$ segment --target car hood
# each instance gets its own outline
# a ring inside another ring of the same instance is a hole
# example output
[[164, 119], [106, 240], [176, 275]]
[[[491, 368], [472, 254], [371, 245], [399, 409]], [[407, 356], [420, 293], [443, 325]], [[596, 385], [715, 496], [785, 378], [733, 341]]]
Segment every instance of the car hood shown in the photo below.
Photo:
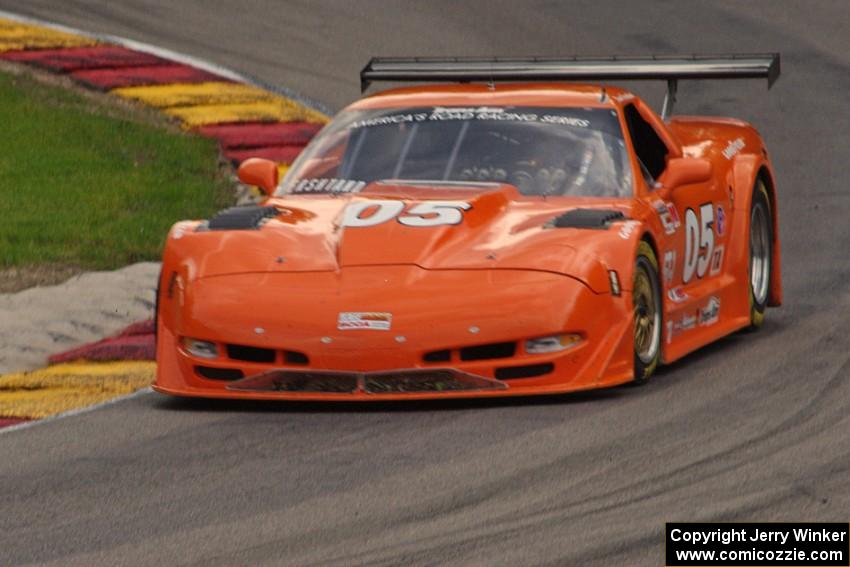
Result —
[[[547, 271], [578, 279], [600, 293], [609, 289], [605, 250], [618, 242], [617, 227], [596, 229], [554, 228], [551, 221], [568, 211], [577, 208], [600, 208], [621, 210], [628, 216], [628, 200], [607, 200], [596, 198], [560, 198], [524, 197], [513, 186], [494, 184], [471, 184], [467, 186], [423, 185], [382, 182], [371, 184], [356, 194], [334, 195], [291, 195], [269, 199], [264, 205], [276, 207], [278, 214], [254, 230], [204, 230], [204, 225], [178, 224], [172, 231], [176, 253], [184, 256], [191, 278], [254, 272], [336, 271], [348, 267], [392, 265], [414, 265], [431, 270], [476, 269], [514, 269]], [[375, 210], [385, 201], [404, 201], [407, 215], [413, 205], [424, 202], [447, 201], [467, 204], [460, 223], [431, 226], [407, 226], [394, 217], [371, 226], [343, 226], [346, 207], [365, 202]]]

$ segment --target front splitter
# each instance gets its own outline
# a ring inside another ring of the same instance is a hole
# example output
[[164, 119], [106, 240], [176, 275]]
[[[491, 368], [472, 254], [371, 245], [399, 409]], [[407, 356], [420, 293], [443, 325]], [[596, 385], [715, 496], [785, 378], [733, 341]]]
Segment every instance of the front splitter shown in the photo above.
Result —
[[497, 380], [476, 375], [450, 368], [435, 368], [433, 369], [403, 369], [373, 372], [353, 372], [326, 370], [306, 370], [276, 369], [242, 379], [230, 384], [225, 388], [232, 391], [333, 394], [355, 394], [359, 393], [377, 395], [427, 393], [431, 394], [482, 391], [508, 389], [507, 384]]

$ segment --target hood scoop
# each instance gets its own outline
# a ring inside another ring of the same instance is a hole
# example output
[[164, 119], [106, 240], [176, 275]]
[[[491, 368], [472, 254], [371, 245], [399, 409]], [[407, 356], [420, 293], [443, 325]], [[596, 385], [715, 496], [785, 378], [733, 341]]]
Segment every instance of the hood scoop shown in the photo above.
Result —
[[578, 208], [568, 211], [552, 220], [550, 226], [557, 228], [605, 229], [607, 229], [611, 223], [621, 220], [625, 220], [625, 216], [621, 211], [605, 209]]
[[207, 230], [249, 230], [258, 229], [265, 220], [278, 215], [277, 208], [270, 206], [236, 206], [221, 211], [211, 218], [206, 226]]

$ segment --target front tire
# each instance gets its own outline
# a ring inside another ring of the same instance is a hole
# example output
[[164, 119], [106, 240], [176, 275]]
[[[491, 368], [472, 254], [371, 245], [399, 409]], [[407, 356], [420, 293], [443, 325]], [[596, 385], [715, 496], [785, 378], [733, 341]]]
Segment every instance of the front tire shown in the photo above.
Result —
[[657, 367], [660, 359], [662, 323], [662, 309], [658, 262], [652, 247], [645, 241], [640, 241], [636, 258], [633, 287], [634, 353], [634, 384], [645, 384]]
[[772, 270], [772, 240], [773, 234], [771, 210], [766, 188], [763, 181], [759, 179], [753, 189], [753, 195], [750, 212], [749, 235], [749, 256], [748, 271], [751, 329], [757, 329], [763, 325], [767, 304], [770, 294], [770, 281]]

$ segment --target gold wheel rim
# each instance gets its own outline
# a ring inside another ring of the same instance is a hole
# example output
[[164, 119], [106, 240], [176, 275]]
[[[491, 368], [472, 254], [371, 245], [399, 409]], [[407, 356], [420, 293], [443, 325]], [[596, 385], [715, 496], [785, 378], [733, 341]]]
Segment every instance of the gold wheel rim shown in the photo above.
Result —
[[641, 361], [645, 364], [651, 363], [657, 355], [660, 339], [660, 314], [657, 303], [656, 286], [645, 267], [638, 265], [635, 276], [633, 290], [633, 313], [635, 329], [634, 334], [634, 344], [635, 352]]

